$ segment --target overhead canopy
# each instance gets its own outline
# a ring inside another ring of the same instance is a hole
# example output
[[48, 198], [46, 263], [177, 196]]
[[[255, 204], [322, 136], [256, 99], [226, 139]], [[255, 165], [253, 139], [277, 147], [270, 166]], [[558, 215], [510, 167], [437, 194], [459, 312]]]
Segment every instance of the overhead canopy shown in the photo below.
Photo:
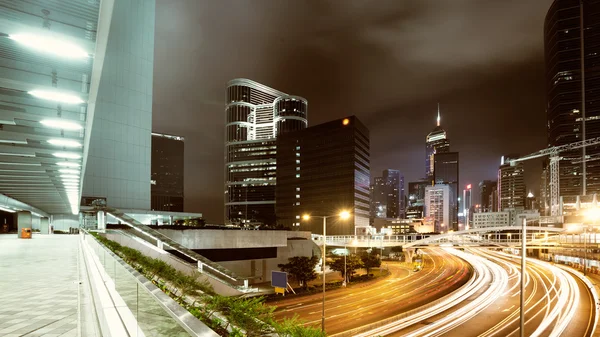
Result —
[[94, 58], [100, 1], [65, 0], [57, 1], [2, 1], [0, 3], [0, 193], [35, 207], [47, 213], [77, 213], [79, 209], [85, 132], [88, 109], [87, 104]]

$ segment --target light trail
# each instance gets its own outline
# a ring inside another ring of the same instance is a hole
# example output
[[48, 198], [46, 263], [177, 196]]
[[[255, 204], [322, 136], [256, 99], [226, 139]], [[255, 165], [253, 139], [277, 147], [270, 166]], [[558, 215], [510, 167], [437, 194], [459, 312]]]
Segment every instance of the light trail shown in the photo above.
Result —
[[438, 334], [457, 325], [481, 311], [501, 295], [508, 283], [508, 273], [502, 268], [495, 264], [475, 255], [464, 253], [454, 249], [447, 249], [445, 250], [465, 260], [473, 267], [474, 271], [473, 275], [466, 285], [453, 293], [445, 297], [438, 303], [428, 308], [414, 312], [408, 316], [369, 331], [354, 335], [358, 337], [363, 336], [386, 335], [403, 329], [421, 321], [439, 314], [448, 310], [464, 301], [474, 295], [478, 292], [483, 291], [486, 296], [479, 296], [464, 307], [440, 320], [428, 326], [418, 330], [407, 336], [428, 335], [432, 332]]

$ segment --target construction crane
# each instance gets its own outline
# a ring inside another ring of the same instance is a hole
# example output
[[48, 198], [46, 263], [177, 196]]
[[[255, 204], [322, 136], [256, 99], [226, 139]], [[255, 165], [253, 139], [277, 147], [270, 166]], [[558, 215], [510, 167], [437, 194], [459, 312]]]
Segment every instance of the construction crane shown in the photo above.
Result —
[[[550, 200], [551, 216], [560, 216], [559, 193], [559, 163], [562, 158], [559, 153], [566, 151], [578, 149], [600, 144], [600, 137], [586, 140], [544, 149], [534, 153], [515, 159], [509, 159], [510, 166], [514, 166], [518, 162], [526, 161], [532, 159], [548, 156], [550, 160], [549, 164], [550, 172]], [[575, 161], [571, 163], [581, 163], [589, 161], [586, 157], [579, 161]], [[583, 177], [583, 184], [587, 183], [585, 175]]]

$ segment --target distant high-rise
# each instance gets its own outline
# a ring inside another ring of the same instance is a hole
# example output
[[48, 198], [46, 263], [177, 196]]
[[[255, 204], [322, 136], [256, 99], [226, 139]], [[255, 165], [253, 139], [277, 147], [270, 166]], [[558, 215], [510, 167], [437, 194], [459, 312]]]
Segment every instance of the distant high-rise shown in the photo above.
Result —
[[371, 218], [396, 218], [403, 217], [404, 211], [402, 208], [404, 196], [404, 179], [398, 170], [387, 169], [383, 171], [383, 176], [374, 178], [374, 181], [371, 187]]
[[471, 224], [473, 207], [472, 198], [472, 184], [468, 184], [464, 190], [463, 189], [462, 207], [462, 211], [465, 221], [464, 226], [465, 224], [465, 229], [468, 229]]
[[436, 185], [441, 184], [445, 184], [449, 186], [449, 221], [445, 224], [451, 229], [458, 230], [458, 201], [459, 191], [458, 187], [459, 179], [459, 156], [458, 152], [444, 152], [434, 154], [434, 175], [433, 179]]
[[184, 208], [184, 138], [182, 137], [156, 133], [152, 133], [151, 179], [151, 209], [159, 211], [183, 212]]
[[248, 223], [276, 224], [275, 209], [276, 160], [276, 138], [283, 133], [301, 130], [307, 128], [307, 100], [301, 97], [289, 95], [253, 81], [245, 79], [234, 79], [228, 83], [227, 93], [226, 116], [225, 192], [226, 222], [239, 224]]
[[490, 197], [493, 191], [497, 185], [497, 181], [484, 180], [479, 183], [479, 187], [481, 207], [481, 212], [492, 212], [492, 205], [490, 202]]
[[441, 127], [441, 119], [439, 105], [438, 103], [437, 126], [426, 136], [426, 168], [425, 172], [426, 178], [432, 185], [434, 177], [434, 155], [438, 153], [450, 152], [450, 146], [446, 135], [446, 131]]
[[498, 191], [498, 195], [499, 211], [504, 211], [510, 209], [524, 209], [526, 192], [524, 178], [524, 170], [522, 162], [516, 162], [513, 166], [509, 162], [510, 159], [518, 158], [518, 155], [511, 155], [509, 156], [503, 156], [502, 159], [501, 165], [498, 172], [498, 181], [497, 185]]
[[[600, 136], [600, 73], [600, 33], [600, 2], [596, 0], [555, 0], [548, 11], [544, 25], [546, 74], [548, 146], [557, 146], [593, 138]], [[585, 194], [582, 183], [584, 164], [582, 160], [584, 149], [560, 153], [563, 157], [572, 159], [560, 161], [559, 169], [560, 173], [559, 192], [562, 197], [596, 193], [600, 193], [600, 161], [592, 160], [585, 164], [587, 181]], [[592, 158], [600, 156], [600, 145], [586, 148], [585, 155]]]
[[341, 220], [334, 216], [327, 220], [327, 234], [340, 235], [366, 234], [369, 227], [370, 199], [369, 187], [370, 183], [369, 134], [368, 130], [356, 117], [352, 116], [317, 125], [301, 131], [282, 134], [277, 140], [277, 170], [276, 201], [277, 223], [317, 233], [322, 233], [322, 221], [315, 218], [309, 221], [301, 221], [303, 213], [323, 216], [336, 214], [342, 210], [349, 210], [353, 216], [347, 220]]
[[436, 232], [445, 232], [453, 228], [448, 225], [450, 222], [450, 187], [446, 184], [438, 184], [440, 185], [428, 186], [425, 189], [425, 216], [431, 218], [434, 222], [434, 227]]
[[415, 182], [408, 182], [408, 199], [405, 211], [407, 218], [422, 218], [424, 213], [424, 209], [425, 187], [432, 185], [427, 179], [423, 179]]

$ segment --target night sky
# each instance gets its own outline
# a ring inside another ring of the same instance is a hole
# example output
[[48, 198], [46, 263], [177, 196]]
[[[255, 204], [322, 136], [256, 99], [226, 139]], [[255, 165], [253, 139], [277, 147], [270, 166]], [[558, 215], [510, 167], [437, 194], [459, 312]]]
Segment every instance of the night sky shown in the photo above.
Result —
[[[225, 90], [228, 80], [239, 77], [248, 78], [290, 94], [307, 97], [309, 126], [354, 114], [370, 129], [371, 149], [371, 177], [379, 176], [384, 168], [401, 169], [407, 182], [423, 178], [425, 170], [425, 137], [435, 126], [437, 103], [441, 104], [442, 126], [447, 131], [451, 150], [460, 152], [460, 185], [475, 184], [484, 179], [496, 179], [501, 155], [512, 153], [526, 154], [546, 147], [545, 94], [543, 43], [543, 21], [552, 0], [442, 0], [386, 1], [174, 0], [157, 0], [154, 81], [153, 131], [185, 136], [185, 212], [202, 212], [209, 223], [223, 223]], [[525, 165], [527, 188], [538, 194], [541, 162], [535, 161]]]

